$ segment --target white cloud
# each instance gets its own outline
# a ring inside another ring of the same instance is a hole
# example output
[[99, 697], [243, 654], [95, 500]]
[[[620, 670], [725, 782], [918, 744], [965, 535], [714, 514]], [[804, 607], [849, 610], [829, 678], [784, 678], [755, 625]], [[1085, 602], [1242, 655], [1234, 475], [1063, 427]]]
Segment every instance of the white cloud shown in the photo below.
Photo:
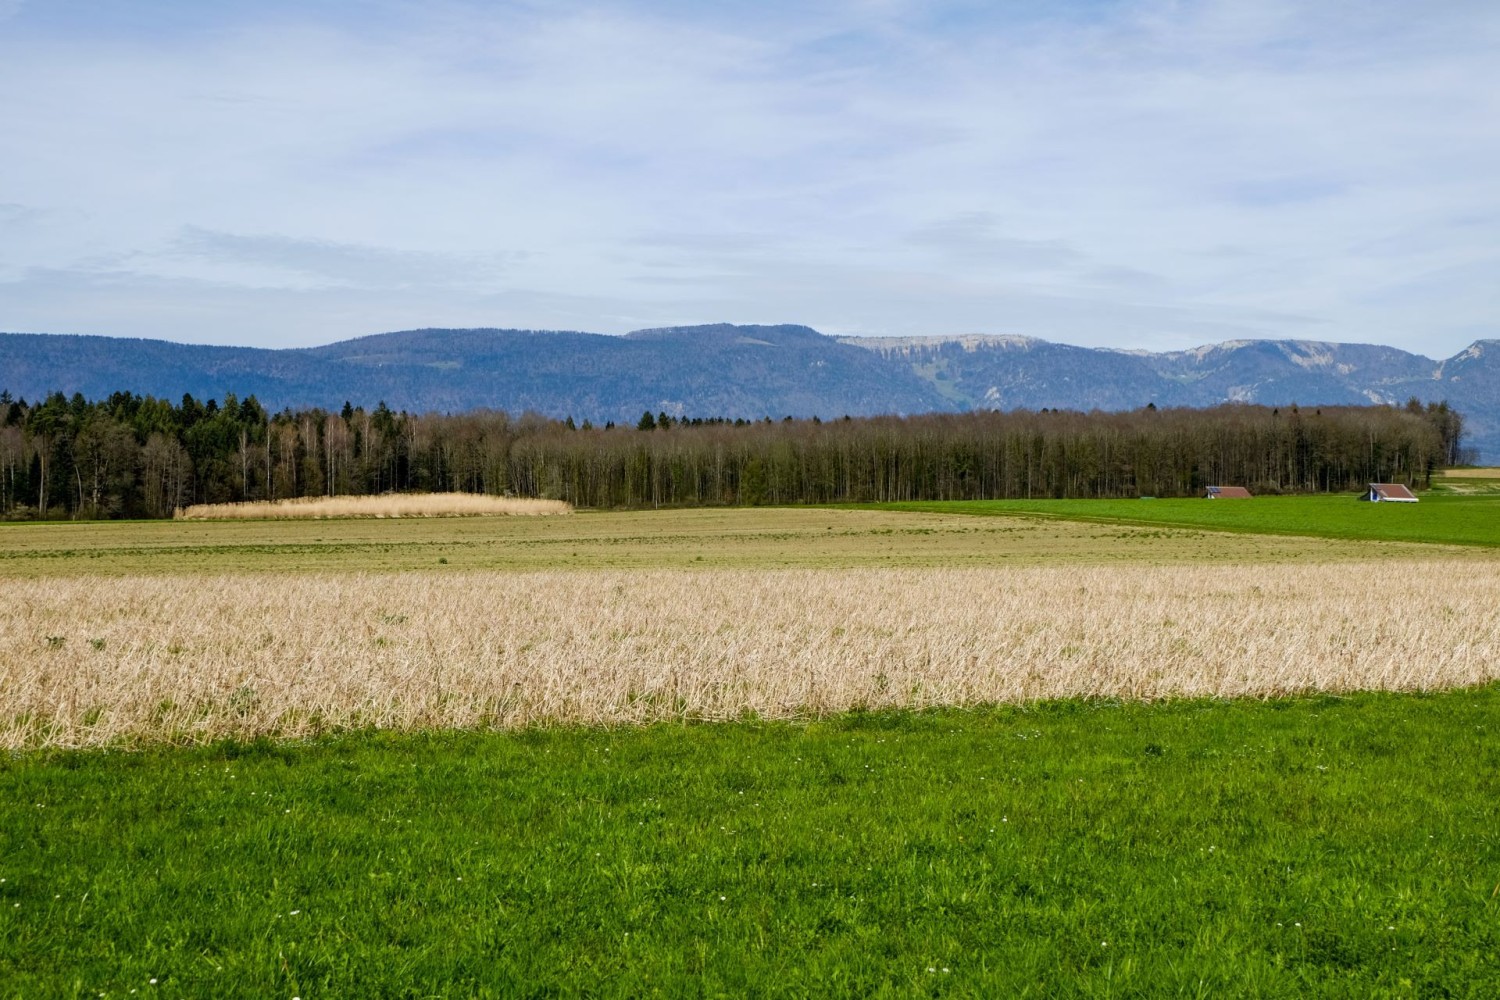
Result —
[[1203, 0], [1004, 6], [850, 0], [831, 6], [607, 3], [387, 5], [316, 17], [301, 6], [230, 6], [155, 30], [61, 27], [40, 7], [15, 8], [0, 37], [0, 96], [0, 128], [14, 151], [0, 162], [0, 202], [25, 208], [24, 219], [0, 207], [0, 327], [118, 332], [193, 340], [220, 302], [226, 327], [259, 345], [317, 342], [408, 325], [567, 326], [611, 332], [681, 320], [782, 320], [859, 333], [1007, 332], [1121, 347], [1183, 347], [1219, 336], [1295, 336], [1380, 341], [1443, 355], [1494, 329], [1500, 133], [1480, 126], [1500, 113], [1500, 10], [1492, 5]]

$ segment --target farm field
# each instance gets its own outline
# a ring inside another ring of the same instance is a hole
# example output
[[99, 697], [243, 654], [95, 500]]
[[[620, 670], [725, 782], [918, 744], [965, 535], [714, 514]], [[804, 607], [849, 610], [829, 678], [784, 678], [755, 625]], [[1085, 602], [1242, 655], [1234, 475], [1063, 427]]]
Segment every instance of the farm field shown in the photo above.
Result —
[[184, 522], [180, 521], [0, 523], [0, 579], [85, 575], [90, 577], [247, 572], [299, 573], [484, 570], [931, 567], [1127, 563], [1334, 562], [1356, 559], [1473, 557], [1471, 550], [1344, 540], [1315, 540], [1264, 535], [1233, 537], [1220, 532], [1145, 525], [1108, 525], [1012, 515], [978, 518], [956, 510], [942, 513], [804, 508], [732, 508], [580, 513], [558, 518], [352, 519], [348, 520]]
[[[1428, 493], [1416, 504], [1363, 503], [1351, 495], [1264, 496], [1246, 500], [1162, 499], [1100, 500], [1012, 500], [896, 503], [883, 505], [879, 509], [1065, 519], [1134, 526], [1155, 525], [1268, 535], [1289, 535], [1359, 541], [1398, 541], [1500, 547], [1500, 493]], [[1472, 478], [1456, 480], [1473, 485], [1486, 481]]]
[[[1494, 996], [1500, 929], [1500, 764], [1492, 731], [1500, 704], [1500, 556], [1477, 529], [1380, 541], [1073, 519], [1064, 516], [838, 509], [588, 512], [552, 519], [0, 525], [0, 979], [17, 996], [205, 996], [530, 995]], [[1483, 520], [1483, 497], [1446, 504]]]
[[1470, 467], [1446, 470], [1433, 478], [1433, 488], [1435, 492], [1462, 495], [1493, 495], [1500, 494], [1500, 467]]
[[0, 746], [14, 749], [310, 736], [364, 726], [398, 729], [641, 724], [664, 720], [805, 719], [856, 709], [904, 709], [1062, 698], [1262, 697], [1361, 689], [1432, 690], [1500, 680], [1500, 560], [1434, 560], [1406, 563], [1265, 564], [1260, 566], [1136, 565], [865, 569], [551, 571], [38, 579], [12, 582], [0, 614]]
[[858, 714], [802, 725], [761, 723], [354, 736], [311, 743], [29, 755], [0, 763], [0, 977], [14, 996], [304, 997], [343, 996], [1023, 996], [1492, 997], [1500, 990], [1500, 834], [1500, 688], [1421, 696], [1365, 695], [1272, 701], [1070, 702], [966, 711]]
[[1500, 677], [1500, 563], [1488, 548], [1280, 537], [1034, 518], [843, 510], [720, 510], [571, 515], [565, 518], [14, 525], [0, 532], [8, 598], [0, 608], [0, 745], [14, 749], [310, 736], [350, 728], [510, 727], [543, 724], [639, 724], [671, 719], [808, 718], [854, 709], [904, 709], [1071, 697], [1276, 696], [1308, 691], [1425, 690], [1482, 683]]

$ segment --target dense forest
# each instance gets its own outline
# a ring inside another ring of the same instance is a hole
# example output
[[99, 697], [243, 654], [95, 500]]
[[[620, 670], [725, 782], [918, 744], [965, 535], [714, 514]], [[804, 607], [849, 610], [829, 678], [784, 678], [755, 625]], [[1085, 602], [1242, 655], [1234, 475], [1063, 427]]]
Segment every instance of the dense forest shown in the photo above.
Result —
[[1208, 484], [1246, 485], [1256, 492], [1344, 491], [1378, 480], [1425, 485], [1433, 470], [1458, 456], [1463, 418], [1445, 403], [1363, 407], [1279, 408], [1234, 404], [1199, 410], [1145, 408], [1129, 412], [1019, 411], [818, 420], [683, 419], [645, 413], [635, 426], [601, 426], [490, 411], [446, 415], [397, 412], [386, 407], [268, 412], [254, 398], [173, 402], [121, 392], [99, 401], [53, 394], [32, 405], [0, 392], [0, 518], [170, 517], [175, 508], [193, 503], [402, 491], [463, 491], [558, 498], [586, 507], [824, 503], [927, 499], [1174, 496], [1195, 494]]

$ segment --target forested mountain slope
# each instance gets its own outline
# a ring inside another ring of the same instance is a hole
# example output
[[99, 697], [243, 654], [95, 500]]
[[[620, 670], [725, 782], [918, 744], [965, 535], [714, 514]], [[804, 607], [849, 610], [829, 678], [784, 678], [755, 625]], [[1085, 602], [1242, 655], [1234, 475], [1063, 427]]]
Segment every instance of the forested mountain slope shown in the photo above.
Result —
[[1500, 341], [1482, 341], [1442, 362], [1386, 347], [1299, 341], [1234, 341], [1171, 354], [1091, 349], [1020, 337], [898, 338], [833, 338], [803, 326], [737, 326], [722, 324], [640, 331], [621, 337], [587, 333], [489, 329], [407, 331], [374, 335], [308, 349], [264, 350], [88, 336], [0, 334], [0, 390], [32, 399], [54, 390], [98, 399], [120, 390], [169, 399], [255, 395], [268, 408], [387, 404], [396, 410], [455, 412], [480, 408], [633, 423], [643, 411], [750, 418], [860, 415], [982, 409], [1048, 408], [1126, 410], [1146, 406], [1206, 406], [1228, 401], [1313, 405], [1447, 400], [1467, 418], [1465, 443], [1483, 457], [1500, 459]]

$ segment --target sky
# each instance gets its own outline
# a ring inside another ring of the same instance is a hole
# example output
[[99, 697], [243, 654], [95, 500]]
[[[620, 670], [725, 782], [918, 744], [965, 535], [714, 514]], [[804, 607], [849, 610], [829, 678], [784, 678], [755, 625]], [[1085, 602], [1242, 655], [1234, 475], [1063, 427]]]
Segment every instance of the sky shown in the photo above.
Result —
[[831, 334], [878, 336], [1020, 334], [1087, 346], [1169, 350], [1250, 337], [1381, 343], [1440, 358], [1500, 331], [1500, 4], [1489, 0], [1105, 0], [642, 2], [0, 0], [0, 330], [146, 337], [200, 343], [289, 348], [414, 327], [499, 327], [613, 332], [691, 322], [802, 323]]

